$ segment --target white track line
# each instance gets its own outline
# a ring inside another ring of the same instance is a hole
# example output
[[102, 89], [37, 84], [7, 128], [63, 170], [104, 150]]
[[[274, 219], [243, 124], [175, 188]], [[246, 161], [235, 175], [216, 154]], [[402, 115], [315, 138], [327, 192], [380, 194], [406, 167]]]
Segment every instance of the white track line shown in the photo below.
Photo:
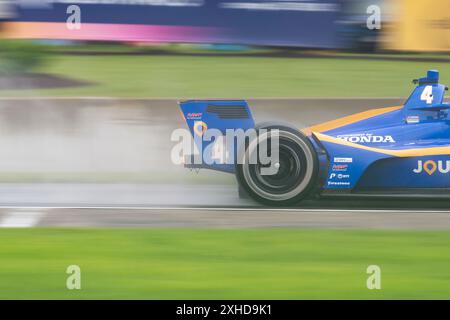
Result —
[[304, 208], [292, 208], [248, 207], [238, 208], [240, 207], [168, 207], [162, 206], [158, 207], [154, 206], [153, 207], [135, 206], [24, 206], [20, 207], [14, 206], [0, 206], [0, 209], [27, 210], [45, 210], [78, 209], [118, 210], [129, 210], [168, 211], [172, 210], [181, 211], [260, 211], [293, 212], [313, 212], [358, 213], [441, 213], [450, 214], [450, 210], [439, 210], [395, 209], [348, 209]]
[[5, 217], [0, 221], [0, 228], [28, 228], [36, 226], [42, 217], [43, 217], [44, 213], [40, 211], [12, 211], [7, 213]]

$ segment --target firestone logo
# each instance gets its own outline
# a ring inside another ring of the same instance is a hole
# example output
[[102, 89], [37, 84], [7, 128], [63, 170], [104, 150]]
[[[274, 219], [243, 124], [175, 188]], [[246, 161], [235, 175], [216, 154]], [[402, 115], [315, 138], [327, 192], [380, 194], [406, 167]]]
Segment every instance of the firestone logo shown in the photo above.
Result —
[[343, 186], [350, 186], [350, 182], [344, 181], [328, 181], [328, 185]]
[[[433, 160], [428, 160], [424, 162], [422, 160], [418, 160], [417, 164], [417, 168], [413, 169], [413, 173], [419, 174], [425, 171], [428, 175], [432, 175], [437, 171], [443, 174], [446, 174], [450, 172], [450, 160], [445, 161], [439, 160], [438, 159], [437, 163]], [[444, 165], [445, 162], [445, 167]]]
[[356, 134], [352, 135], [338, 135], [337, 138], [353, 143], [393, 143], [395, 142], [394, 138], [390, 135], [384, 135], [360, 134]]

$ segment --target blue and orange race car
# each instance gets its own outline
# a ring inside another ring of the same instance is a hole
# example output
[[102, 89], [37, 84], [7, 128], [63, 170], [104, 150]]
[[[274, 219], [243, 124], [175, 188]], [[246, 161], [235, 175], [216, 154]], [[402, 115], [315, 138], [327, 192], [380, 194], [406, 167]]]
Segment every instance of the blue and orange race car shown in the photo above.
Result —
[[[193, 100], [181, 102], [180, 107], [198, 148], [206, 152], [201, 153], [201, 163], [186, 163], [186, 167], [200, 167], [234, 173], [241, 189], [257, 201], [271, 205], [292, 205], [306, 198], [321, 196], [433, 196], [442, 197], [450, 195], [450, 104], [444, 102], [446, 86], [439, 83], [439, 71], [429, 70], [426, 77], [414, 80], [415, 89], [404, 105], [370, 110], [303, 129], [283, 123], [264, 123], [256, 125], [246, 102], [241, 100], [233, 101]], [[230, 144], [230, 140], [217, 136], [205, 138], [210, 128], [226, 136], [227, 131], [256, 129], [257, 137], [250, 135], [238, 145]], [[263, 143], [268, 146], [277, 137], [277, 159], [270, 163], [260, 160], [258, 150]], [[274, 168], [270, 174], [261, 174], [267, 167]], [[255, 162], [247, 161], [254, 153], [258, 155]], [[233, 159], [224, 159], [223, 154]], [[214, 158], [222, 161], [210, 161]]]

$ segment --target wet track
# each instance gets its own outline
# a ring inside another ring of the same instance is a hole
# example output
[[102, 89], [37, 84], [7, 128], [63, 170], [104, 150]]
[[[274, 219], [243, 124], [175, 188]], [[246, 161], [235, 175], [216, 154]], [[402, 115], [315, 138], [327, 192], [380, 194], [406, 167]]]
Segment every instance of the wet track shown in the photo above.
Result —
[[229, 185], [188, 186], [124, 184], [16, 184], [0, 186], [0, 200], [3, 206], [0, 210], [0, 227], [155, 227], [214, 227], [218, 228], [267, 227], [338, 228], [391, 229], [450, 229], [450, 207], [447, 201], [403, 201], [393, 200], [385, 201], [337, 200], [323, 199], [306, 201], [299, 206], [290, 208], [275, 208], [263, 207], [249, 199], [239, 199], [235, 186]]
[[[346, 200], [332, 200], [308, 201], [295, 208], [265, 208], [248, 199], [239, 199], [233, 179], [225, 175], [202, 172], [198, 176], [170, 163], [168, 155], [172, 145], [169, 138], [172, 129], [183, 126], [174, 100], [111, 100], [107, 99], [57, 100], [7, 100], [0, 101], [0, 123], [3, 129], [3, 145], [0, 172], [38, 172], [39, 181], [27, 181], [26, 175], [18, 181], [0, 183], [0, 227], [40, 227], [51, 226], [76, 227], [267, 227], [414, 229], [450, 229], [450, 201]], [[255, 118], [259, 121], [275, 120], [288, 121], [301, 127], [372, 108], [399, 104], [401, 99], [298, 100], [292, 99], [272, 100], [250, 100]], [[134, 176], [142, 171], [150, 178], [137, 181], [98, 183], [96, 176], [103, 172], [120, 171], [121, 176]], [[54, 183], [52, 170], [56, 172], [70, 172], [62, 183]], [[90, 177], [89, 183], [70, 181], [86, 171]]]

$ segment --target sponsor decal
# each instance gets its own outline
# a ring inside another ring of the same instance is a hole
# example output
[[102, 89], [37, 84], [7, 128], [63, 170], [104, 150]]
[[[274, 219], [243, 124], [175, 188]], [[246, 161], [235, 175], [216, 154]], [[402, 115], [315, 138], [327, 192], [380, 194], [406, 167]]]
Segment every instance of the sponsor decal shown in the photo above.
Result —
[[420, 122], [419, 117], [420, 116], [408, 116], [406, 120], [406, 121], [408, 124], [412, 124], [419, 123]]
[[194, 124], [193, 129], [196, 134], [201, 137], [207, 131], [208, 127], [207, 127], [206, 123], [205, 123], [201, 121], [196, 121]]
[[350, 178], [350, 175], [348, 174], [335, 173], [331, 173], [329, 179], [335, 179], [333, 178], [342, 179], [346, 179]]
[[450, 160], [442, 161], [444, 160], [438, 160], [437, 162], [433, 160], [428, 160], [424, 162], [422, 160], [418, 160], [417, 163], [417, 168], [413, 169], [413, 173], [419, 174], [423, 172], [426, 172], [429, 176], [433, 175], [436, 171], [443, 174], [446, 174], [450, 172]]
[[353, 162], [353, 158], [343, 157], [334, 157], [334, 162], [339, 163], [351, 163]]
[[200, 120], [202, 117], [202, 112], [189, 112], [187, 115], [187, 119], [190, 120]]
[[338, 181], [328, 181], [328, 185], [333, 185], [348, 186], [350, 185], [350, 182]]
[[384, 135], [362, 134], [350, 134], [348, 135], [338, 135], [337, 138], [353, 143], [394, 143], [395, 141], [391, 135]]
[[348, 164], [333, 164], [332, 169], [332, 171], [347, 171], [348, 167]]

